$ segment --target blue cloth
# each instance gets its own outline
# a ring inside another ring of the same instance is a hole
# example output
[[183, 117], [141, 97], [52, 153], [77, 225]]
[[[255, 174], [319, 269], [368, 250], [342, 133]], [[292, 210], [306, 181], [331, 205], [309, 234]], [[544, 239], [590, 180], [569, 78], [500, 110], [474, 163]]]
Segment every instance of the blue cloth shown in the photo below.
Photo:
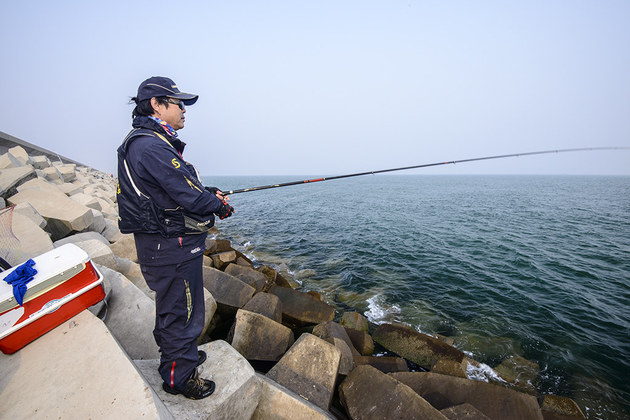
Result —
[[23, 304], [23, 298], [27, 289], [27, 284], [33, 279], [35, 274], [37, 274], [37, 270], [33, 267], [35, 263], [34, 259], [30, 259], [23, 264], [19, 266], [11, 273], [4, 278], [4, 281], [13, 286], [13, 292], [17, 302], [21, 307]]

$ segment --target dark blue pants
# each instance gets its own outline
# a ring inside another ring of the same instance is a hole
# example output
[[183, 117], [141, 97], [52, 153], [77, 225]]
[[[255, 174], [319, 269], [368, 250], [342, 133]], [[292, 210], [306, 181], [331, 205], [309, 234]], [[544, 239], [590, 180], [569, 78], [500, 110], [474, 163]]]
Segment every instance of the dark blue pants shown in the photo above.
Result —
[[202, 255], [193, 259], [176, 265], [158, 266], [152, 266], [140, 265], [143, 275], [149, 287], [156, 292], [155, 302], [156, 308], [156, 318], [154, 336], [161, 353], [159, 372], [165, 383], [172, 387], [181, 388], [197, 366], [198, 358], [197, 340], [203, 329], [205, 313], [202, 266]]

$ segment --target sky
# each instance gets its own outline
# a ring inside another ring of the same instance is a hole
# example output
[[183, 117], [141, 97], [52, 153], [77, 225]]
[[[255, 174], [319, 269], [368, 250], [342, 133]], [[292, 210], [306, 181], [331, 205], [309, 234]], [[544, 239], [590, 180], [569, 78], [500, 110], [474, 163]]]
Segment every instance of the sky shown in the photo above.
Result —
[[[186, 110], [186, 126], [178, 134], [188, 145], [183, 157], [195, 165], [202, 175], [334, 175], [504, 154], [582, 147], [630, 146], [630, 2], [626, 0], [485, 1], [341, 0], [301, 1], [19, 1], [0, 0], [1, 86], [4, 100], [0, 101], [0, 130], [95, 168], [116, 174], [116, 150], [131, 127], [132, 98], [142, 80], [155, 75], [171, 77], [182, 91], [201, 95], [197, 103]], [[573, 174], [630, 175], [630, 150], [565, 153], [486, 161], [414, 170], [407, 173], [438, 174]]]

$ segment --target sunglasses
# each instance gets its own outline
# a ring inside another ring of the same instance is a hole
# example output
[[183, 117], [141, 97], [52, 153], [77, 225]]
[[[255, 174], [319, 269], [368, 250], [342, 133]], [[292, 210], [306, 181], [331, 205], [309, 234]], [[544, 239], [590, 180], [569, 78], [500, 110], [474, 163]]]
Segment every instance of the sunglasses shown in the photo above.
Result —
[[169, 103], [177, 105], [182, 111], [185, 107], [185, 104], [181, 101], [173, 99], [167, 98], [164, 100]]

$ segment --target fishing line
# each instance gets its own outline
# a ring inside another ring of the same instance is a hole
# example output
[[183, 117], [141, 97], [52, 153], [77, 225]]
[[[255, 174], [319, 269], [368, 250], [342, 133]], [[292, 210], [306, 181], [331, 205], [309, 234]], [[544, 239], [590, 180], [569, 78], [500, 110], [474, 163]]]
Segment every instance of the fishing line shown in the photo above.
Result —
[[630, 150], [630, 147], [591, 147], [589, 148], [580, 148], [562, 149], [528, 152], [489, 156], [449, 161], [423, 164], [396, 168], [362, 172], [328, 177], [324, 177], [283, 183], [260, 186], [234, 190], [226, 191], [222, 195], [230, 195], [239, 193], [250, 192], [268, 189], [284, 187], [323, 181], [346, 178], [390, 172], [399, 171], [436, 166], [486, 160], [535, 155], [570, 152], [602, 150]]

